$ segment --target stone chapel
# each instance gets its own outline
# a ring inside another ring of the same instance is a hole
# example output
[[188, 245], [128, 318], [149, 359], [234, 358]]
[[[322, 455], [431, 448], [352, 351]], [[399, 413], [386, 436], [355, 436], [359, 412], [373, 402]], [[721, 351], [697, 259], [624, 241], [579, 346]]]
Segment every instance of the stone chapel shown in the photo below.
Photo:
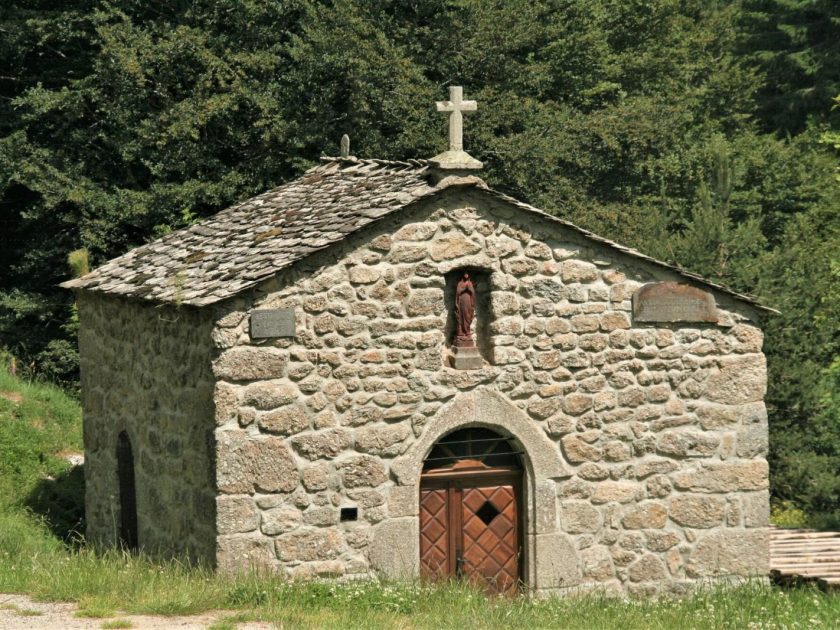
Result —
[[460, 114], [477, 106], [452, 87], [449, 100], [437, 105], [450, 114], [450, 149], [430, 160], [391, 161], [351, 157], [326, 158], [299, 178], [136, 249], [65, 285], [76, 293], [79, 308], [88, 539], [99, 545], [119, 544], [165, 556], [184, 556], [228, 571], [260, 566], [294, 578], [324, 576], [404, 578], [466, 576], [492, 592], [552, 593], [596, 589], [618, 594], [682, 593], [707, 580], [768, 574], [768, 494], [766, 376], [760, 319], [767, 310], [752, 299], [605, 239], [490, 188], [477, 175], [482, 164], [463, 151]]

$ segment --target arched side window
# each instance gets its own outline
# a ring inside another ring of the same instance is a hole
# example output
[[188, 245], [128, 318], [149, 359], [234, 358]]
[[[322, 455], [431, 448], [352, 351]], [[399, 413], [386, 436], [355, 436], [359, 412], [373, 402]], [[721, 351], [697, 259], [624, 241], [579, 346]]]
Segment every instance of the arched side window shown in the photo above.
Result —
[[120, 511], [119, 520], [119, 540], [122, 547], [135, 552], [138, 548], [138, 531], [134, 463], [132, 448], [129, 436], [124, 431], [119, 434], [117, 444], [117, 472], [118, 478]]

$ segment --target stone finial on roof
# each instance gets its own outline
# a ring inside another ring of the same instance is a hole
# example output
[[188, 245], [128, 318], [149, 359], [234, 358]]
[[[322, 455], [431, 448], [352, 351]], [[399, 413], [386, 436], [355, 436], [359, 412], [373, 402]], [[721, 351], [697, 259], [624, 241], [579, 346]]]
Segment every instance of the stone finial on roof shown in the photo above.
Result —
[[345, 158], [350, 156], [350, 138], [348, 134], [343, 134], [340, 140], [340, 156]]
[[463, 100], [463, 88], [459, 86], [450, 86], [449, 91], [450, 100], [436, 103], [438, 112], [449, 112], [449, 150], [430, 159], [430, 163], [439, 169], [452, 170], [470, 170], [481, 169], [483, 164], [471, 156], [463, 150], [463, 119], [462, 112], [477, 110], [477, 101]]

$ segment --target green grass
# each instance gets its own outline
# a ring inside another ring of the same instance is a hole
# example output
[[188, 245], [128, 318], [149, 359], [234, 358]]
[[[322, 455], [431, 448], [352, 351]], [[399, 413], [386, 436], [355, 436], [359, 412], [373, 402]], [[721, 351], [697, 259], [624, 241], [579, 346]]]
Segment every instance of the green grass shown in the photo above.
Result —
[[102, 623], [101, 628], [106, 630], [128, 628], [132, 628], [133, 624], [130, 620], [122, 619], [114, 619]]
[[[26, 593], [41, 601], [77, 601], [80, 615], [100, 619], [120, 614], [189, 614], [215, 610], [226, 610], [213, 627], [222, 630], [247, 621], [268, 622], [282, 628], [489, 628], [674, 629], [689, 628], [760, 629], [835, 628], [840, 617], [840, 597], [808, 588], [782, 590], [757, 581], [734, 588], [709, 587], [688, 598], [624, 602], [595, 595], [537, 600], [528, 598], [487, 598], [463, 584], [453, 583], [434, 586], [420, 583], [327, 582], [289, 583], [274, 575], [246, 574], [225, 577], [175, 561], [161, 563], [144, 556], [128, 555], [116, 550], [98, 554], [81, 544], [68, 544], [55, 534], [73, 520], [73, 510], [80, 498], [77, 485], [55, 483], [68, 477], [68, 464], [55, 453], [80, 449], [80, 412], [74, 400], [55, 388], [22, 382], [0, 372], [0, 593]], [[127, 627], [122, 619], [103, 621], [103, 628]]]
[[33, 510], [44, 518], [44, 522], [61, 538], [69, 539], [81, 525], [82, 513], [83, 481], [80, 469], [73, 470], [65, 455], [82, 452], [81, 425], [81, 412], [77, 402], [56, 387], [37, 383], [27, 383], [0, 369], [0, 513], [20, 515], [27, 509]]

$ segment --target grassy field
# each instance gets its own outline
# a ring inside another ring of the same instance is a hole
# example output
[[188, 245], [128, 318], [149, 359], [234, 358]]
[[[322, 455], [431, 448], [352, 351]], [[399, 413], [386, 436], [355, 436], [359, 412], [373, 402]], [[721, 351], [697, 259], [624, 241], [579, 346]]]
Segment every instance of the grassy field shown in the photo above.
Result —
[[288, 584], [275, 577], [255, 574], [221, 576], [176, 562], [159, 563], [142, 556], [131, 556], [115, 551], [99, 555], [86, 548], [71, 532], [81, 523], [80, 499], [83, 488], [78, 470], [72, 472], [65, 456], [80, 451], [80, 415], [77, 403], [55, 388], [22, 382], [0, 371], [0, 593], [27, 593], [42, 601], [78, 601], [82, 615], [102, 619], [102, 627], [122, 627], [118, 613], [181, 615], [217, 609], [232, 611], [215, 629], [235, 628], [238, 621], [267, 621], [283, 628], [515, 628], [648, 629], [712, 628], [755, 629], [834, 628], [840, 626], [840, 597], [809, 589], [781, 590], [758, 582], [734, 588], [708, 588], [687, 599], [626, 602], [594, 596], [559, 599], [489, 599], [459, 583], [432, 586], [419, 583], [322, 583]]

